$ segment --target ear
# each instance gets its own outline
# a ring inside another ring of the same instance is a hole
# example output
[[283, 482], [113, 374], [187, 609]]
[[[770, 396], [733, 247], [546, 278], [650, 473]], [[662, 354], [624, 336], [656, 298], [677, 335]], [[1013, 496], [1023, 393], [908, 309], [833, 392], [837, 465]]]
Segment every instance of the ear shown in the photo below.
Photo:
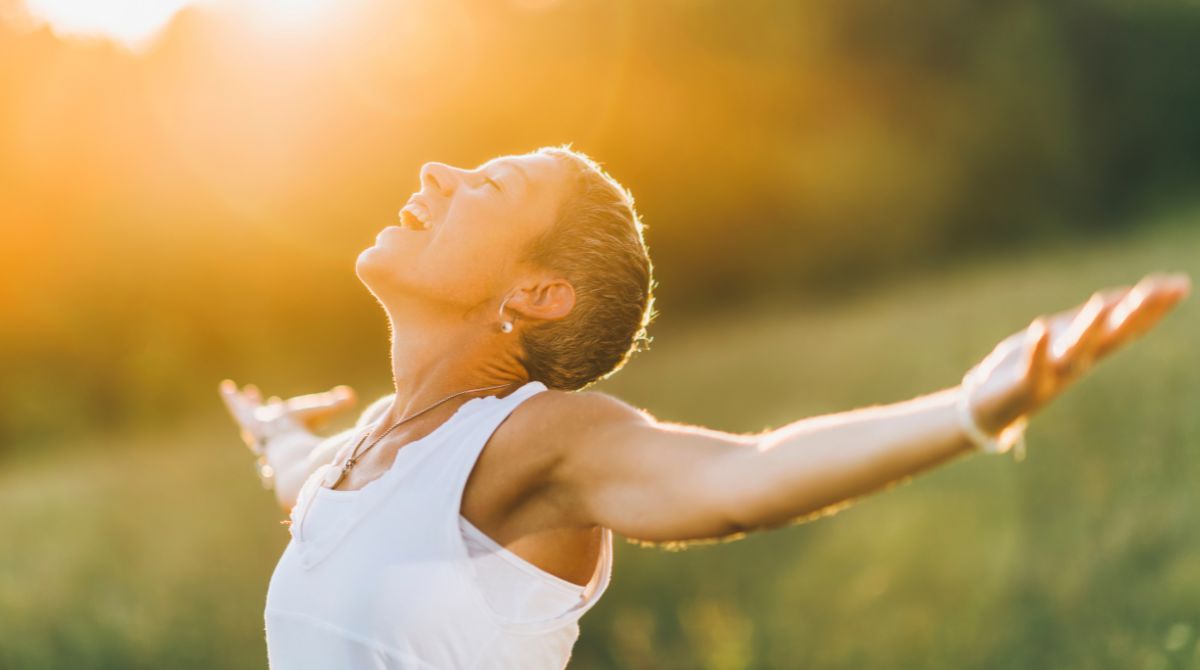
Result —
[[575, 293], [572, 285], [561, 277], [547, 277], [521, 288], [507, 303], [507, 307], [518, 313], [524, 320], [557, 320], [566, 317], [575, 305]]

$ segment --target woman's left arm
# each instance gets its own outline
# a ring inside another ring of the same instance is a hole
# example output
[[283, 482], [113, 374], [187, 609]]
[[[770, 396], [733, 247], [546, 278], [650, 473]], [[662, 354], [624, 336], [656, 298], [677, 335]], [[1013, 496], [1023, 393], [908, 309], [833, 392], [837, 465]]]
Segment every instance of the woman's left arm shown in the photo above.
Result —
[[765, 433], [753, 435], [729, 433], [696, 426], [662, 422], [605, 394], [587, 392], [561, 401], [550, 429], [541, 434], [549, 441], [560, 430], [561, 452], [544, 491], [556, 508], [566, 510], [571, 526], [605, 526], [627, 537], [650, 543], [670, 543], [713, 539], [775, 527], [835, 511], [857, 498], [973, 450], [960, 428], [953, 410], [959, 387], [954, 387], [899, 403], [807, 418]]
[[[648, 414], [602, 393], [566, 394], [559, 399], [537, 441], [557, 450], [544, 492], [575, 526], [606, 526], [623, 535], [648, 542], [674, 542], [714, 538], [770, 528], [829, 513], [861, 497], [975, 450], [955, 409], [964, 387], [955, 386], [909, 400], [809, 418], [757, 435], [737, 434], [657, 421]], [[1148, 330], [1190, 290], [1186, 276], [1150, 276], [1133, 287], [1097, 293], [1080, 307], [1035, 319], [1029, 326], [1003, 341], [976, 367], [981, 381], [970, 390], [974, 422], [988, 432], [998, 433], [1043, 407], [1101, 358]]]

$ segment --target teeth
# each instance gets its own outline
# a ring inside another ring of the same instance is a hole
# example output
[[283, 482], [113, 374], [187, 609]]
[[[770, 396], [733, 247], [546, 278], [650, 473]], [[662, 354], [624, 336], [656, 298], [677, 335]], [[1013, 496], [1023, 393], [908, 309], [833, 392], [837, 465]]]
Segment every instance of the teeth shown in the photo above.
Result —
[[420, 230], [428, 230], [431, 226], [431, 216], [425, 208], [415, 203], [409, 203], [402, 208], [400, 212], [400, 218], [405, 227]]

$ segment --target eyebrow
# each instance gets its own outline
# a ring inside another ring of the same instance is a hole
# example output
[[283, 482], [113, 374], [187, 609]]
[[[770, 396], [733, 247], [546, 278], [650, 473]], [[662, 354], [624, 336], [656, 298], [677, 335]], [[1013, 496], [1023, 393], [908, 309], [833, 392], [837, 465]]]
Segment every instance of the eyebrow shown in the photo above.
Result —
[[521, 176], [524, 181], [524, 187], [526, 191], [530, 190], [532, 181], [527, 171], [516, 161], [508, 161], [499, 163], [502, 166], [510, 168]]

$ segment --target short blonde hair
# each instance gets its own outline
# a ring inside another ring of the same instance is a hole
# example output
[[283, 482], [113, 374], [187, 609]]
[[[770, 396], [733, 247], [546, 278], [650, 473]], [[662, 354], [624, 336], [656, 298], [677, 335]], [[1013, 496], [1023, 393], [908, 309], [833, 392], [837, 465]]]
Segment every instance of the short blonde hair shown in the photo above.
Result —
[[576, 302], [570, 314], [562, 319], [538, 324], [522, 332], [523, 362], [531, 379], [542, 382], [549, 388], [577, 391], [617, 372], [635, 352], [647, 348], [651, 340], [646, 330], [655, 316], [653, 269], [644, 237], [645, 226], [635, 208], [633, 195], [605, 171], [595, 160], [567, 145], [540, 148], [536, 152], [554, 157], [569, 173], [568, 186], [553, 225], [528, 245], [525, 260], [561, 274], [574, 287]]

